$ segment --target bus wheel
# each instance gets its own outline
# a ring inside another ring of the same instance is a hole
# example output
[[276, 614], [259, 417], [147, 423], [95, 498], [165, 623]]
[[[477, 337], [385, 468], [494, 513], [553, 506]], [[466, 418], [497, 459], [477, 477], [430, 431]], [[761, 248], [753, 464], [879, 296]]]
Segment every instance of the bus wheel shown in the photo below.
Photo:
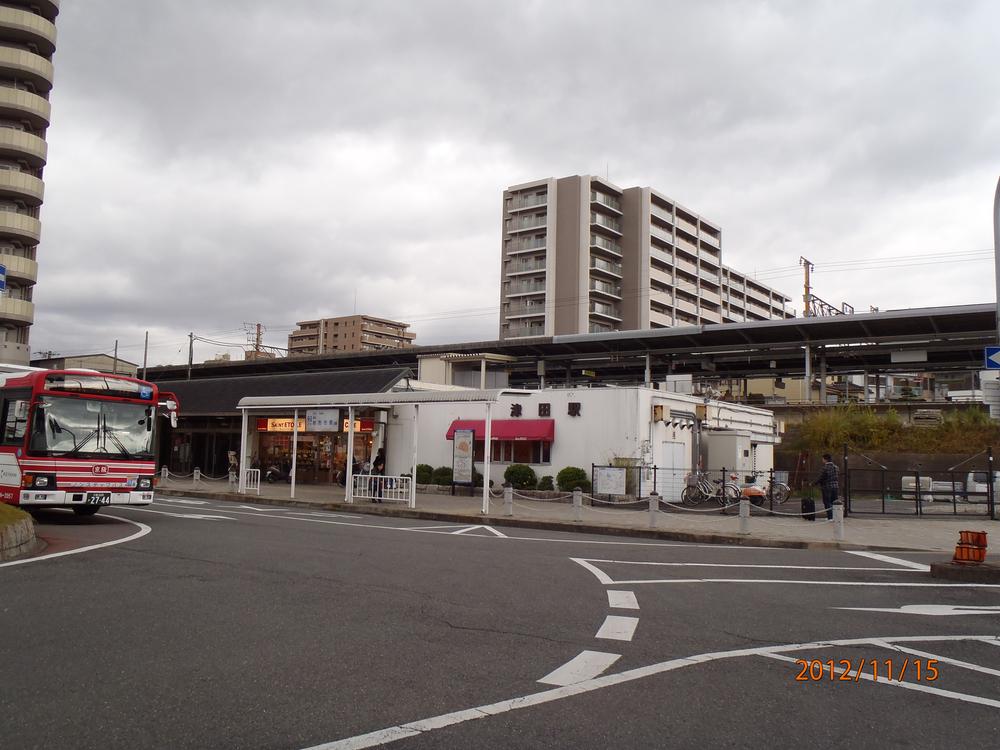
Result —
[[96, 514], [101, 507], [97, 505], [88, 505], [86, 506], [79, 506], [73, 507], [74, 513], [79, 516], [91, 516]]

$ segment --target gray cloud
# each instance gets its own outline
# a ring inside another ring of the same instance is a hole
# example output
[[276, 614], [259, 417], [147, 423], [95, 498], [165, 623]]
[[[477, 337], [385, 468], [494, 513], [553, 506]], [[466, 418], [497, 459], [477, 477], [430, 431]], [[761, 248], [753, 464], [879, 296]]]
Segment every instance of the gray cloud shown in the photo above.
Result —
[[731, 2], [306, 2], [227, 1], [138, 3], [92, 0], [63, 7], [56, 70], [33, 349], [108, 350], [116, 337], [134, 347], [151, 328], [161, 361], [174, 360], [187, 332], [237, 332], [243, 322], [263, 321], [278, 346], [295, 320], [357, 310], [412, 320], [420, 343], [494, 338], [497, 334], [500, 198], [502, 187], [536, 177], [605, 172], [619, 185], [651, 185], [723, 226], [725, 263], [744, 270], [789, 269], [765, 279], [800, 302], [799, 255], [816, 262], [816, 292], [829, 301], [887, 308], [993, 300], [992, 268], [988, 260], [836, 272], [832, 262], [988, 249], [1000, 127], [998, 64], [1000, 10], [993, 3]]

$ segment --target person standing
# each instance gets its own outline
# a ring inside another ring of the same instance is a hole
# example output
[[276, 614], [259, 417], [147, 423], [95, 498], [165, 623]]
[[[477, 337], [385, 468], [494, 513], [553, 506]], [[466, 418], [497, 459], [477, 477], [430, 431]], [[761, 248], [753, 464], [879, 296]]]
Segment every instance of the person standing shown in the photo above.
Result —
[[381, 503], [383, 498], [384, 478], [386, 463], [384, 453], [384, 448], [379, 448], [372, 462], [371, 472], [379, 478], [373, 480], [375, 483], [375, 492], [376, 498], [374, 502]]
[[819, 476], [813, 485], [819, 485], [821, 490], [823, 504], [826, 510], [828, 520], [832, 520], [833, 516], [832, 508], [833, 504], [837, 499], [839, 491], [839, 473], [838, 468], [833, 462], [831, 454], [827, 453], [822, 456], [824, 463]]

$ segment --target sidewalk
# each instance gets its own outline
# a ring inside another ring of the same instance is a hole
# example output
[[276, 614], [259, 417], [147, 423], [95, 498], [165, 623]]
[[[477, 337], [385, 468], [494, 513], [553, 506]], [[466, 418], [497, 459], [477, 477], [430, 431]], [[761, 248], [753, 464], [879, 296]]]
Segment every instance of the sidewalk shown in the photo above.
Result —
[[798, 503], [788, 502], [781, 510], [792, 515], [773, 516], [754, 510], [747, 535], [739, 535], [739, 519], [735, 507], [724, 515], [719, 508], [699, 508], [694, 511], [662, 510], [655, 515], [655, 527], [651, 527], [649, 510], [582, 507], [580, 521], [575, 521], [571, 503], [527, 499], [515, 493], [512, 517], [505, 516], [503, 497], [491, 497], [488, 517], [483, 515], [481, 489], [472, 497], [417, 493], [415, 509], [396, 503], [373, 504], [367, 501], [345, 504], [343, 487], [299, 485], [292, 500], [288, 483], [262, 485], [260, 495], [249, 493], [242, 495], [233, 492], [226, 481], [203, 480], [197, 488], [191, 480], [170, 479], [159, 484], [156, 495], [204, 498], [233, 502], [347, 511], [358, 513], [497, 526], [518, 526], [594, 534], [612, 534], [666, 540], [779, 547], [941, 551], [950, 559], [959, 538], [959, 530], [987, 531], [990, 541], [1000, 549], [1000, 522], [978, 517], [973, 519], [851, 516], [845, 520], [844, 542], [834, 540], [834, 524], [823, 518], [811, 523], [797, 516]]

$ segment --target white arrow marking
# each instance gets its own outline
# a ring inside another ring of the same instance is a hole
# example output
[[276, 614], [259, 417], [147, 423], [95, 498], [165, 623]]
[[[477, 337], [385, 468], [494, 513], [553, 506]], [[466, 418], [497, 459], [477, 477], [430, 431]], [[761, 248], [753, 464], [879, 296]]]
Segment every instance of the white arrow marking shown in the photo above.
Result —
[[451, 532], [453, 534], [458, 535], [481, 530], [482, 531], [486, 531], [500, 538], [508, 538], [506, 535], [489, 526], [482, 525], [468, 527]]
[[611, 666], [619, 659], [621, 655], [608, 653], [585, 650], [568, 662], [537, 681], [541, 683], [559, 686], [564, 686], [581, 682], [597, 677]]
[[251, 510], [262, 512], [282, 512], [286, 510], [283, 508], [276, 508], [274, 507], [262, 508], [246, 505], [237, 505], [236, 508]]
[[926, 604], [924, 605], [906, 605], [899, 608], [874, 608], [840, 607], [835, 609], [858, 611], [895, 613], [934, 616], [985, 615], [991, 614], [995, 615], [1000, 614], [1000, 606], [961, 606]]
[[885, 642], [875, 644], [885, 648], [927, 658], [954, 665], [963, 668], [995, 676], [1000, 676], [1000, 671], [979, 665], [924, 651]]
[[996, 351], [987, 356], [987, 364], [991, 362], [999, 368], [1000, 368], [1000, 351]]
[[164, 502], [177, 504], [194, 505], [206, 505], [208, 501], [192, 500], [181, 499], [161, 498], [157, 498], [158, 502]]
[[152, 510], [147, 508], [132, 507], [128, 507], [129, 510], [164, 515], [179, 518], [203, 520], [235, 520], [230, 517], [202, 514], [195, 514], [173, 513], [169, 512]]

